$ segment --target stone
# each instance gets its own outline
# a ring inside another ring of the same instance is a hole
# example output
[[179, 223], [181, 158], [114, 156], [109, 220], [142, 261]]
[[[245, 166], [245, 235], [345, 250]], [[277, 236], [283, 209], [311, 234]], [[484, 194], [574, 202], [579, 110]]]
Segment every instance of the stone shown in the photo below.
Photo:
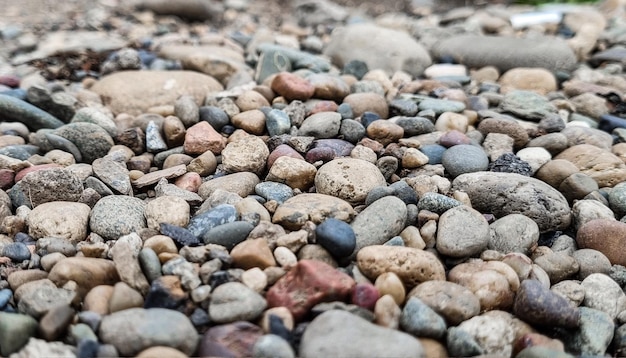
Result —
[[531, 38], [517, 38], [505, 36], [484, 36], [468, 34], [463, 34], [450, 37], [440, 42], [432, 49], [433, 57], [439, 58], [450, 56], [469, 68], [481, 68], [487, 66], [493, 66], [502, 72], [519, 67], [541, 67], [553, 72], [561, 70], [566, 71], [571, 70], [577, 61], [573, 52], [564, 40], [550, 37]]
[[487, 136], [491, 133], [495, 133], [504, 134], [513, 139], [514, 148], [523, 148], [529, 141], [529, 135], [522, 125], [515, 121], [503, 118], [484, 118], [479, 124], [477, 129], [484, 135]]
[[[66, 150], [75, 156], [77, 161], [88, 163], [92, 163], [94, 160], [105, 156], [114, 144], [113, 139], [105, 129], [93, 123], [82, 122], [70, 123], [56, 129], [52, 134], [65, 139], [75, 146], [65, 144], [58, 149]], [[76, 149], [80, 155], [78, 158], [75, 153]], [[45, 136], [50, 140], [52, 136]]]
[[[519, 279], [516, 272], [508, 265], [499, 261], [489, 261], [475, 260], [462, 263], [455, 266], [448, 274], [448, 280], [464, 286], [474, 293], [479, 300], [481, 305], [481, 311], [498, 310], [508, 310], [512, 306], [515, 293], [519, 287]], [[489, 287], [489, 290], [485, 290], [484, 287]]]
[[595, 128], [591, 128], [584, 126], [568, 126], [560, 132], [567, 138], [568, 147], [572, 147], [577, 145], [584, 144], [592, 145], [602, 149], [610, 151], [613, 141], [609, 133]]
[[400, 325], [404, 331], [418, 337], [424, 337], [440, 339], [445, 335], [447, 327], [443, 318], [417, 297], [409, 297], [403, 309], [400, 321]]
[[489, 225], [489, 232], [490, 237], [489, 241], [488, 248], [506, 254], [513, 252], [518, 252], [528, 255], [537, 245], [540, 235], [539, 228], [536, 222], [524, 215], [518, 214], [509, 214], [498, 219]]
[[198, 194], [205, 200], [212, 195], [215, 191], [219, 189], [234, 193], [243, 198], [254, 193], [254, 188], [260, 182], [259, 178], [256, 174], [249, 172], [240, 172], [222, 176], [203, 182], [198, 190]]
[[119, 282], [114, 285], [114, 288], [110, 298], [109, 305], [109, 312], [113, 313], [127, 309], [144, 306], [144, 300], [142, 295], [137, 291], [132, 288], [127, 284], [123, 282]]
[[288, 358], [295, 358], [295, 353], [290, 345], [286, 340], [281, 337], [277, 335], [272, 334], [268, 334], [259, 338], [254, 345], [253, 349], [252, 349], [254, 357], [265, 357]]
[[243, 112], [237, 114], [232, 117], [231, 121], [233, 126], [244, 130], [248, 133], [255, 135], [262, 135], [265, 130], [266, 126], [266, 118], [265, 114], [261, 111], [257, 109], [254, 109]]
[[356, 245], [354, 253], [358, 253], [363, 248], [372, 245], [381, 245], [391, 238], [397, 235], [405, 228], [407, 219], [407, 207], [402, 200], [394, 196], [387, 196], [375, 201], [362, 211], [351, 223], [352, 228], [356, 237]]
[[350, 94], [343, 99], [343, 104], [349, 105], [352, 110], [354, 119], [360, 117], [366, 112], [371, 112], [376, 114], [383, 119], [388, 117], [388, 107], [385, 98], [379, 94], [371, 92], [365, 92], [363, 93], [354, 93]]
[[269, 267], [276, 266], [276, 262], [266, 238], [256, 238], [258, 239], [245, 240], [238, 244], [232, 249], [230, 254], [234, 265], [245, 270], [260, 266], [261, 269], [265, 269]]
[[485, 152], [479, 147], [471, 145], [463, 144], [461, 145], [456, 145], [446, 150], [443, 154], [442, 159], [442, 163], [445, 169], [452, 177], [456, 177], [462, 174], [478, 172], [487, 170], [489, 164], [489, 160]]
[[187, 317], [183, 314], [173, 310], [158, 308], [145, 309], [141, 308], [132, 308], [104, 316], [99, 329], [99, 338], [105, 343], [112, 344], [123, 355], [135, 355], [147, 348], [154, 346], [165, 346], [177, 349], [185, 354], [190, 355], [195, 352], [199, 339], [195, 329]]
[[315, 87], [306, 79], [289, 72], [282, 72], [275, 76], [271, 83], [271, 87], [274, 92], [283, 97], [288, 101], [298, 100], [305, 101], [311, 98], [315, 91]]
[[250, 321], [254, 320], [259, 317], [267, 305], [266, 300], [258, 293], [239, 282], [229, 282], [216, 287], [212, 292], [209, 307], [209, 314], [211, 321], [219, 324], [228, 323], [245, 320]]
[[517, 294], [513, 308], [513, 312], [521, 319], [531, 324], [572, 328], [577, 328], [580, 324], [580, 313], [578, 309], [570, 306], [565, 298], [557, 294], [542, 286], [540, 282], [532, 279], [527, 279], [522, 282]]
[[203, 177], [214, 173], [216, 169], [217, 165], [217, 161], [214, 154], [210, 151], [206, 151], [195, 158], [187, 165], [187, 171], [196, 173]]
[[224, 87], [212, 77], [194, 71], [152, 71], [148, 73], [144, 71], [122, 71], [113, 73], [102, 78], [93, 85], [90, 89], [102, 97], [105, 104], [112, 110], [114, 114], [125, 113], [136, 115], [147, 112], [149, 108], [168, 103], [173, 103], [182, 95], [190, 95], [195, 99], [196, 103], [200, 103], [208, 93], [221, 91]]
[[579, 269], [579, 266], [576, 260], [571, 256], [564, 252], [547, 252], [535, 258], [534, 263], [543, 269], [547, 273], [551, 283], [557, 283], [563, 280], [571, 277], [577, 274]]
[[426, 281], [419, 284], [408, 293], [408, 298], [414, 297], [418, 298], [445, 319], [450, 326], [455, 326], [479, 314], [480, 312], [480, 301], [470, 290], [465, 287], [455, 283], [447, 281], [434, 280], [432, 281]]
[[215, 244], [223, 246], [230, 250], [238, 244], [246, 239], [254, 227], [251, 223], [243, 221], [234, 221], [236, 222], [225, 223], [208, 230], [202, 237], [205, 244]]
[[137, 233], [132, 233], [118, 238], [109, 253], [112, 258], [121, 281], [125, 282], [131, 287], [139, 291], [143, 295], [147, 294], [150, 286], [141, 268], [138, 258], [143, 242]]
[[570, 147], [559, 154], [553, 159], [564, 159], [571, 162], [583, 173], [587, 175], [596, 181], [599, 187], [612, 187], [626, 180], [626, 165], [623, 161], [613, 154], [607, 151], [590, 144], [579, 144]]
[[[431, 59], [427, 51], [417, 42], [406, 33], [402, 31], [385, 28], [372, 24], [361, 23], [350, 25], [333, 32], [329, 43], [326, 47], [324, 54], [329, 57], [337, 67], [341, 68], [352, 60], [361, 60], [371, 69], [381, 69], [389, 73], [393, 73], [397, 71], [404, 71], [414, 76], [420, 76], [426, 68], [431, 65]], [[366, 43], [370, 46], [354, 46], [358, 43]], [[391, 53], [395, 55], [391, 57], [386, 56]]]
[[143, 350], [135, 356], [139, 358], [165, 357], [166, 356], [172, 358], [183, 358], [187, 357], [185, 354], [178, 350], [173, 348], [162, 346], [155, 346]]
[[195, 154], [201, 154], [207, 151], [211, 151], [214, 155], [219, 155], [226, 146], [226, 139], [219, 133], [207, 122], [201, 121], [187, 129], [183, 146], [186, 154], [194, 155]]
[[344, 200], [354, 203], [363, 202], [370, 190], [378, 186], [385, 185], [386, 182], [380, 170], [374, 165], [363, 160], [350, 158], [339, 158], [331, 161], [319, 168], [315, 177], [315, 185], [318, 193], [335, 196]]
[[87, 257], [69, 257], [61, 260], [54, 265], [48, 276], [50, 280], [60, 287], [62, 287], [70, 281], [76, 282], [78, 286], [77, 292], [80, 297], [84, 297], [85, 294], [94, 287], [100, 285], [112, 285], [119, 281], [119, 276], [114, 264], [112, 261], [104, 259]]
[[222, 164], [225, 171], [229, 173], [242, 172], [251, 172], [259, 175], [265, 168], [267, 159], [270, 153], [268, 148], [264, 141], [258, 137], [253, 136], [244, 139], [228, 143], [222, 152]]
[[263, 336], [263, 330], [258, 326], [246, 321], [239, 321], [231, 324], [217, 325], [208, 329], [202, 336], [198, 348], [198, 355], [207, 357], [216, 356], [243, 356], [250, 357], [255, 343]]
[[62, 168], [49, 168], [28, 173], [22, 179], [19, 184], [20, 189], [28, 197], [28, 202], [33, 208], [44, 203], [58, 201], [65, 201], [74, 202], [78, 201], [83, 190], [83, 185], [79, 178], [70, 171]]
[[202, 238], [208, 231], [217, 226], [227, 223], [233, 222], [237, 220], [237, 210], [233, 205], [227, 204], [222, 204], [196, 215], [191, 218], [187, 229], [194, 235], [199, 238]]
[[516, 90], [510, 92], [505, 95], [498, 108], [503, 112], [512, 114], [531, 121], [538, 121], [556, 112], [556, 108], [543, 96], [531, 91]]
[[439, 253], [453, 257], [465, 257], [477, 255], [483, 251], [488, 246], [490, 239], [490, 227], [487, 221], [481, 213], [465, 205], [461, 205], [450, 209], [445, 212], [440, 216], [438, 224], [436, 248]]
[[133, 193], [129, 176], [129, 172], [124, 163], [121, 163], [105, 157], [96, 159], [92, 163], [92, 168], [95, 175], [105, 184], [109, 187], [115, 190], [115, 192], [124, 195], [129, 195]]
[[580, 307], [580, 327], [574, 331], [562, 331], [558, 336], [564, 343], [566, 351], [578, 355], [604, 355], [613, 338], [615, 328], [615, 324], [611, 318], [607, 313], [591, 308], [585, 307]]
[[8, 356], [21, 350], [27, 343], [31, 337], [36, 337], [38, 323], [34, 318], [24, 314], [3, 312], [0, 312], [0, 353], [4, 356]]
[[404, 136], [404, 129], [399, 125], [391, 122], [387, 120], [380, 119], [372, 122], [366, 127], [366, 133], [368, 137], [377, 141], [384, 145], [396, 142]]
[[[462, 323], [458, 326], [458, 330], [463, 331], [478, 345], [479, 349], [483, 351], [483, 354], [492, 354], [498, 356], [510, 356], [512, 353], [512, 346], [516, 333], [513, 324], [513, 319], [511, 315], [502, 311], [490, 311], [476, 316]], [[450, 354], [455, 354], [453, 350]]]
[[610, 273], [612, 265], [607, 257], [599, 251], [591, 249], [578, 249], [571, 255], [579, 265], [578, 278], [583, 279], [583, 280], [591, 274], [604, 274], [608, 275]]
[[355, 216], [354, 210], [350, 204], [343, 200], [329, 195], [321, 194], [310, 194], [306, 193], [297, 195], [289, 199], [277, 208], [272, 219], [273, 223], [279, 224], [289, 230], [298, 230], [304, 226], [307, 221], [312, 221], [318, 224], [331, 217], [340, 220], [348, 222]]
[[157, 230], [160, 228], [160, 224], [164, 223], [182, 227], [185, 227], [189, 223], [190, 207], [188, 203], [182, 198], [171, 196], [161, 196], [149, 202], [145, 207], [144, 214], [146, 219], [147, 227], [153, 229]]
[[163, 179], [170, 179], [182, 176], [187, 172], [186, 168], [184, 164], [180, 164], [169, 168], [155, 171], [146, 174], [142, 176], [137, 179], [132, 181], [133, 186], [137, 188], [141, 188], [155, 184], [159, 182]]
[[584, 306], [604, 312], [609, 315], [612, 319], [616, 318], [618, 314], [626, 309], [626, 296], [619, 285], [606, 274], [595, 273], [586, 277], [581, 283], [581, 284], [585, 291]]
[[321, 302], [341, 301], [347, 298], [356, 282], [349, 276], [320, 261], [312, 260], [300, 260], [287, 274], [282, 277], [268, 290], [266, 296], [268, 307], [286, 307], [292, 314], [296, 321], [302, 320], [312, 307]]
[[46, 339], [48, 341], [53, 341], [58, 339], [67, 329], [73, 320], [75, 313], [74, 309], [67, 305], [59, 305], [48, 311], [42, 318], [39, 324], [39, 332], [42, 338]]
[[334, 112], [328, 112], [324, 111], [313, 114], [304, 119], [298, 131], [298, 135], [303, 136], [311, 136], [320, 139], [325, 139], [334, 138], [340, 132], [341, 118], [341, 114]]
[[502, 74], [498, 81], [502, 87], [501, 90], [504, 94], [510, 89], [514, 89], [534, 91], [540, 94], [545, 95], [550, 92], [557, 90], [557, 82], [555, 76], [547, 69], [541, 67], [531, 68], [519, 67], [517, 68], [513, 68]]
[[426, 251], [408, 247], [394, 246], [373, 245], [362, 248], [358, 253], [356, 257], [359, 270], [368, 278], [374, 280], [379, 276], [386, 272], [393, 272], [399, 277], [408, 289], [410, 289], [422, 282], [434, 280], [445, 280], [445, 274], [443, 265], [435, 255]]
[[84, 107], [77, 110], [71, 120], [72, 123], [81, 122], [86, 122], [95, 124], [103, 128], [108, 132], [111, 137], [117, 136], [118, 130], [116, 126], [114, 121], [102, 111], [95, 108], [89, 107]]
[[315, 166], [301, 159], [298, 159], [287, 156], [281, 156], [275, 160], [268, 173], [266, 180], [285, 184], [294, 189], [307, 190], [313, 185], [317, 171]]
[[621, 218], [626, 215], [626, 184], [620, 183], [613, 187], [613, 188], [609, 193], [608, 197], [609, 205], [610, 209], [614, 212], [615, 217]]
[[93, 208], [91, 212], [89, 224], [92, 231], [108, 240], [117, 239], [121, 236], [134, 232], [146, 227], [146, 220], [144, 214], [145, 208], [145, 204], [142, 200], [131, 197], [119, 195], [115, 195], [105, 197], [99, 200]]
[[375, 288], [376, 288], [381, 296], [390, 295], [395, 301], [397, 305], [401, 305], [405, 301], [406, 295], [406, 291], [403, 283], [400, 279], [395, 273], [391, 272], [387, 272], [382, 274], [377, 277], [374, 283]]
[[626, 224], [613, 219], [604, 219], [602, 218], [589, 221], [580, 227], [577, 232], [576, 238], [576, 242], [579, 248], [584, 249], [594, 249], [604, 254], [613, 265], [626, 265], [626, 257], [619, 248], [622, 247], [624, 240], [626, 240]]
[[72, 244], [76, 244], [85, 239], [87, 235], [88, 222], [90, 211], [89, 206], [81, 203], [55, 201], [42, 204], [36, 207], [29, 213], [27, 221], [29, 229], [28, 233], [35, 239], [51, 236], [68, 239]]
[[4, 95], [0, 95], [0, 113], [5, 120], [19, 122], [24, 124], [34, 131], [44, 128], [54, 129], [60, 127], [64, 124], [61, 120], [33, 105], [20, 99], [10, 96]]
[[22, 284], [15, 292], [15, 299], [17, 302], [17, 311], [23, 314], [27, 314], [37, 319], [41, 318], [50, 310], [59, 305], [70, 305], [76, 298], [76, 292], [57, 287], [50, 279], [41, 279]]
[[452, 183], [453, 189], [467, 192], [474, 208], [482, 212], [492, 213], [497, 218], [516, 213], [524, 215], [536, 222], [541, 232], [566, 229], [569, 225], [571, 220], [570, 206], [562, 194], [542, 181], [517, 174], [509, 173], [479, 172], [460, 175]]
[[[309, 358], [323, 356], [332, 356], [361, 357], [365, 356], [388, 357], [408, 356], [415, 357], [424, 357], [424, 349], [417, 339], [410, 335], [396, 330], [378, 326], [350, 313], [339, 310], [330, 310], [317, 317], [310, 323], [301, 339], [298, 355], [304, 358]], [[346, 346], [346, 342], [352, 343]]]
[[336, 258], [340, 258], [348, 256], [354, 251], [356, 244], [356, 236], [352, 227], [343, 221], [332, 218], [328, 218], [317, 226], [315, 230], [316, 238], [316, 242], [322, 246], [332, 255]]

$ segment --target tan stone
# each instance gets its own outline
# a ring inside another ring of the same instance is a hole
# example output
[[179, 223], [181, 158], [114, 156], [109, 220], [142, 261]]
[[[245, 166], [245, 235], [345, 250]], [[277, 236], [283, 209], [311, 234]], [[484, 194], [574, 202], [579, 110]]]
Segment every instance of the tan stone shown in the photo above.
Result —
[[156, 235], [151, 237], [144, 241], [143, 247], [152, 249], [157, 255], [164, 253], [174, 253], [172, 254], [178, 253], [177, 248], [172, 238], [164, 235]]
[[317, 170], [315, 166], [301, 159], [298, 159], [286, 156], [281, 156], [275, 160], [266, 178], [267, 181], [273, 181], [286, 184], [292, 188], [304, 191], [308, 190], [313, 184]]
[[86, 204], [73, 202], [63, 202], [55, 201], [41, 204], [33, 209], [28, 215], [29, 235], [36, 239], [49, 236], [58, 237], [68, 239], [71, 243], [76, 244], [86, 238], [90, 211], [90, 207]]
[[596, 181], [599, 187], [612, 187], [617, 184], [626, 181], [626, 164], [619, 158], [608, 151], [589, 144], [580, 144], [569, 148], [557, 155], [554, 159], [564, 159], [569, 161], [576, 165], [582, 173], [586, 174]]
[[83, 302], [83, 311], [92, 311], [104, 316], [110, 313], [109, 308], [109, 303], [114, 291], [114, 287], [110, 285], [99, 285], [92, 288], [86, 295]]
[[113, 261], [104, 259], [85, 257], [69, 257], [58, 262], [52, 269], [49, 274], [48, 278], [52, 281], [60, 288], [69, 281], [75, 281], [78, 287], [77, 292], [82, 297], [92, 288], [99, 285], [111, 285], [119, 281], [119, 277]]
[[226, 139], [219, 133], [207, 122], [202, 121], [187, 129], [185, 136], [184, 147], [185, 153], [193, 155], [196, 154], [201, 154], [207, 151], [211, 151], [214, 154], [220, 154], [226, 144]]
[[409, 292], [407, 297], [417, 297], [423, 302], [444, 318], [449, 325], [457, 325], [466, 320], [480, 313], [480, 302], [477, 296], [467, 288], [461, 285], [448, 281], [427, 281], [418, 285]]
[[261, 239], [246, 240], [236, 245], [232, 250], [230, 254], [233, 260], [233, 264], [237, 267], [245, 269], [250, 269], [256, 267], [264, 269], [271, 266], [276, 266], [276, 262], [266, 239], [260, 238]]
[[368, 137], [377, 141], [386, 146], [391, 143], [397, 142], [398, 140], [404, 136], [404, 129], [398, 125], [394, 123], [387, 120], [374, 120], [371, 124], [367, 126], [366, 132]]
[[261, 181], [256, 174], [249, 172], [241, 172], [222, 176], [220, 177], [209, 180], [203, 183], [198, 190], [198, 194], [204, 199], [207, 199], [214, 192], [219, 189], [234, 193], [244, 198], [253, 193], [255, 186]]
[[259, 175], [265, 168], [267, 159], [270, 153], [268, 148], [264, 141], [259, 137], [253, 136], [228, 143], [222, 152], [222, 164], [225, 171], [230, 173], [241, 172], [251, 172]]
[[345, 97], [343, 103], [348, 103], [351, 107], [355, 118], [360, 117], [365, 111], [374, 112], [384, 119], [388, 118], [388, 106], [384, 97], [375, 93], [353, 93]]
[[299, 230], [308, 220], [318, 224], [330, 217], [340, 220], [348, 222], [357, 214], [349, 203], [341, 199], [329, 195], [314, 193], [306, 193], [292, 197], [279, 206], [275, 212], [271, 222], [279, 224], [289, 230]]
[[264, 133], [265, 129], [266, 118], [264, 113], [257, 109], [241, 112], [232, 117], [231, 120], [232, 125], [238, 128], [242, 129], [251, 134], [257, 135], [261, 135]]
[[563, 181], [573, 174], [579, 172], [579, 169], [571, 162], [567, 160], [563, 159], [554, 159], [541, 166], [537, 172], [535, 173], [535, 177], [545, 182], [554, 188], [558, 189]]
[[253, 90], [250, 90], [243, 93], [235, 100], [235, 104], [239, 107], [240, 111], [243, 112], [256, 109], [260, 109], [262, 107], [267, 107], [271, 105], [264, 96], [258, 92]]
[[189, 204], [183, 198], [172, 196], [161, 196], [149, 202], [146, 206], [144, 214], [146, 218], [148, 228], [159, 230], [161, 223], [166, 223], [181, 227], [186, 227], [189, 222], [190, 210]]
[[512, 90], [525, 90], [534, 91], [543, 95], [557, 90], [557, 82], [555, 77], [549, 70], [542, 68], [528, 68], [520, 67], [511, 69], [506, 72], [500, 77], [499, 82], [501, 86], [501, 92], [506, 93]]
[[109, 313], [115, 312], [130, 308], [139, 307], [143, 307], [144, 303], [143, 295], [137, 291], [132, 288], [127, 284], [123, 282], [119, 282], [114, 285], [113, 290], [110, 296], [109, 301]]
[[11, 289], [15, 292], [20, 286], [26, 283], [38, 280], [47, 278], [49, 273], [41, 270], [20, 270], [12, 272], [8, 275], [7, 280]]
[[331, 195], [353, 203], [359, 203], [365, 201], [366, 196], [373, 188], [386, 185], [386, 180], [378, 168], [373, 164], [363, 160], [350, 158], [339, 158], [331, 161], [325, 164], [318, 169], [315, 179], [315, 185], [318, 193]]
[[395, 273], [391, 272], [385, 272], [377, 277], [374, 284], [377, 289], [378, 289], [380, 296], [388, 295], [392, 296], [397, 305], [402, 305], [406, 297], [406, 293], [403, 282], [400, 279]]

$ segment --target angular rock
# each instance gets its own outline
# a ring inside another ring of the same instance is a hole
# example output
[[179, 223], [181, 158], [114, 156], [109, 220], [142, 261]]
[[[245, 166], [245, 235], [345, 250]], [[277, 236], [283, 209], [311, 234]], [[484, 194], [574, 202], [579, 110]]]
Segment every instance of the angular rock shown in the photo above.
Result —
[[26, 196], [30, 204], [33, 208], [44, 203], [56, 201], [63, 201], [76, 202], [79, 200], [83, 190], [83, 185], [80, 179], [73, 173], [67, 169], [59, 168], [51, 168], [28, 173], [21, 181], [19, 185], [21, 190]]

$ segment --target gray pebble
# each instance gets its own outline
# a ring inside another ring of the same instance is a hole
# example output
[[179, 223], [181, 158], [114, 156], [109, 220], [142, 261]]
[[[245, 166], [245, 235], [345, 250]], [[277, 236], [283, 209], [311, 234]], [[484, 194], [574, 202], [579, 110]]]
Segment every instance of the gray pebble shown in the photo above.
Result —
[[288, 114], [281, 110], [275, 109], [271, 109], [266, 115], [266, 126], [269, 136], [275, 136], [289, 133], [291, 126], [291, 121]]
[[295, 354], [290, 344], [280, 336], [272, 334], [267, 334], [260, 337], [254, 344], [252, 351], [253, 358], [266, 358], [270, 357], [277, 358], [295, 358]]
[[158, 153], [168, 149], [167, 145], [161, 134], [160, 129], [154, 121], [150, 121], [146, 128], [146, 150], [150, 153]]
[[151, 283], [162, 275], [161, 266], [160, 260], [154, 250], [150, 248], [144, 248], [139, 252], [138, 258], [142, 271], [146, 277], [147, 281]]
[[400, 325], [403, 330], [418, 337], [427, 337], [436, 339], [440, 339], [445, 335], [447, 327], [443, 318], [418, 298], [414, 297], [410, 297], [403, 308], [400, 320]]
[[209, 315], [212, 321], [218, 323], [229, 323], [242, 320], [253, 320], [259, 317], [263, 312], [267, 306], [266, 300], [258, 293], [239, 282], [228, 282], [217, 287], [212, 293], [209, 308]]
[[440, 194], [431, 192], [427, 192], [419, 199], [418, 206], [419, 210], [427, 210], [439, 214], [441, 214], [454, 207], [462, 205], [462, 203], [457, 200], [447, 196]]
[[23, 123], [31, 129], [35, 131], [44, 128], [50, 128], [54, 129], [63, 126], [64, 123], [50, 114], [26, 102], [14, 97], [0, 94], [0, 114], [4, 120], [11, 121], [15, 121]]
[[396, 122], [396, 124], [403, 128], [405, 136], [414, 136], [422, 134], [430, 133], [435, 131], [435, 127], [433, 122], [427, 118], [421, 117], [400, 117]]
[[217, 244], [225, 247], [230, 250], [239, 243], [245, 240], [254, 228], [254, 225], [246, 221], [237, 221], [223, 224], [208, 230], [202, 237], [205, 244]]
[[15, 262], [22, 262], [31, 258], [31, 253], [28, 247], [24, 243], [20, 242], [14, 242], [6, 245], [2, 248], [2, 256], [8, 257]]
[[351, 143], [356, 143], [364, 137], [365, 137], [366, 131], [365, 127], [359, 122], [355, 120], [347, 118], [348, 119], [342, 119], [340, 129], [340, 135], [343, 136], [343, 139]]
[[442, 163], [447, 172], [453, 177], [456, 177], [462, 174], [484, 171], [488, 169], [489, 164], [489, 160], [487, 155], [482, 148], [471, 145], [455, 145], [445, 151], [442, 157]]

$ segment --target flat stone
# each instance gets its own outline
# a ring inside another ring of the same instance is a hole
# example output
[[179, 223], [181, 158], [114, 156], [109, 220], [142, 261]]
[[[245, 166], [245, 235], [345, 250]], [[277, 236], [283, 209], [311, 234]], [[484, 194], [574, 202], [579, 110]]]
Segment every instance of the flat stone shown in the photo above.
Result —
[[331, 217], [343, 221], [350, 221], [355, 215], [354, 210], [350, 204], [343, 200], [329, 195], [321, 194], [309, 194], [307, 193], [294, 196], [277, 207], [271, 222], [279, 224], [290, 230], [299, 230], [308, 220], [318, 224]]
[[115, 190], [118, 193], [124, 195], [128, 195], [132, 194], [132, 189], [128, 170], [123, 163], [117, 162], [105, 157], [106, 158], [99, 158], [94, 160], [92, 164], [92, 168], [96, 176], [111, 188]]
[[211, 321], [221, 324], [244, 320], [252, 321], [259, 317], [266, 307], [268, 302], [258, 293], [239, 282], [228, 282], [217, 287], [212, 291], [209, 309], [209, 314]]
[[570, 147], [559, 154], [553, 159], [564, 159], [573, 163], [582, 173], [586, 174], [597, 182], [599, 187], [612, 187], [626, 180], [626, 164], [619, 158], [608, 151], [589, 144], [578, 144]]
[[198, 189], [198, 194], [204, 199], [206, 199], [212, 195], [215, 191], [219, 189], [234, 193], [242, 197], [245, 197], [254, 193], [255, 186], [260, 183], [260, 179], [256, 174], [249, 172], [239, 172], [218, 177], [204, 182]]
[[169, 179], [178, 177], [185, 174], [187, 171], [186, 165], [182, 164], [176, 166], [148, 173], [133, 181], [132, 182], [133, 186], [140, 188], [158, 183], [162, 178]]
[[0, 95], [0, 113], [5, 120], [23, 123], [28, 126], [31, 130], [35, 131], [44, 128], [54, 129], [62, 126], [64, 123], [52, 115], [29, 103], [14, 97], [5, 95]]
[[356, 237], [356, 245], [354, 253], [358, 253], [361, 249], [371, 245], [380, 245], [398, 234], [405, 228], [407, 217], [407, 206], [402, 200], [394, 196], [387, 196], [375, 201], [357, 215], [351, 224], [353, 230]]

